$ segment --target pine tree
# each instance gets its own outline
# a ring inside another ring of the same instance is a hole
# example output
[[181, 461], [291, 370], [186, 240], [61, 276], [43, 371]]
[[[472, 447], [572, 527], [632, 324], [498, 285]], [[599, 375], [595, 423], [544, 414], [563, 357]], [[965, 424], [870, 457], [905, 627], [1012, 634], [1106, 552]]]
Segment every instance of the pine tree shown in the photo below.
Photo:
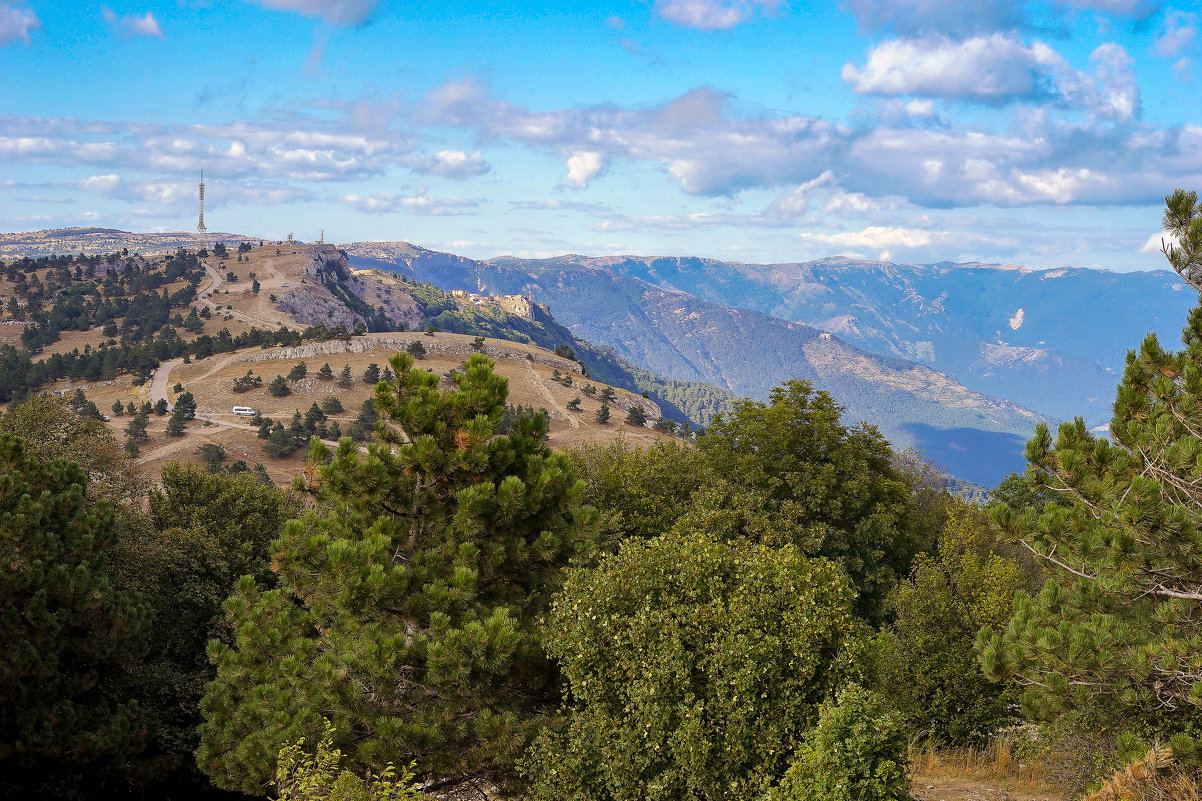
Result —
[[149, 438], [147, 431], [149, 420], [148, 416], [140, 410], [130, 421], [125, 428], [125, 432], [130, 441], [137, 442], [148, 440]]
[[186, 429], [186, 415], [178, 405], [169, 418], [167, 424], [165, 433], [169, 436], [183, 436]]
[[319, 380], [328, 381], [332, 381], [334, 377], [332, 369], [328, 362], [323, 364], [316, 374], [316, 376]]
[[300, 362], [291, 369], [287, 377], [288, 381], [292, 382], [300, 380], [306, 377], [307, 373], [307, 364], [303, 361]]
[[0, 560], [6, 567], [0, 574], [0, 637], [5, 654], [0, 663], [0, 795], [10, 798], [63, 797], [98, 793], [98, 785], [117, 779], [128, 759], [142, 749], [145, 732], [142, 711], [126, 699], [122, 685], [122, 672], [144, 654], [149, 613], [138, 597], [116, 590], [106, 560], [116, 540], [115, 517], [107, 500], [86, 501], [87, 477], [72, 461], [29, 459], [19, 438], [0, 433]]
[[[1152, 333], [1128, 356], [1126, 370], [1117, 391], [1109, 438], [1094, 436], [1080, 418], [1060, 426], [1056, 440], [1042, 423], [1025, 452], [1036, 491], [1050, 490], [1073, 503], [1068, 508], [1050, 503], [1020, 512], [1006, 506], [995, 506], [993, 519], [1048, 566], [1050, 577], [1034, 597], [1020, 597], [1005, 631], [982, 632], [978, 641], [983, 665], [992, 677], [1014, 677], [1024, 689], [1022, 700], [1029, 714], [1046, 719], [1068, 708], [1092, 705], [1109, 710], [1126, 721], [1151, 720], [1162, 734], [1197, 727], [1202, 720], [1202, 488], [1202, 305], [1191, 310], [1182, 335], [1184, 350], [1166, 352]], [[1196, 194], [1179, 192], [1166, 198], [1165, 228], [1180, 237], [1180, 245], [1165, 249], [1172, 266], [1197, 286], [1202, 227]]]
[[350, 388], [353, 384], [351, 369], [349, 363], [343, 367], [336, 384], [342, 388]]
[[287, 380], [282, 375], [278, 375], [269, 385], [268, 390], [273, 397], [283, 397], [291, 394], [291, 390], [287, 384]]
[[518, 756], [560, 701], [553, 667], [541, 649], [536, 623], [561, 583], [563, 568], [573, 554], [591, 549], [590, 513], [575, 507], [581, 488], [564, 456], [546, 449], [546, 415], [524, 415], [508, 435], [495, 434], [506, 408], [507, 380], [493, 373], [493, 362], [476, 353], [455, 377], [456, 391], [439, 393], [439, 375], [416, 368], [408, 353], [391, 358], [397, 385], [377, 385], [375, 406], [382, 422], [365, 456], [348, 440], [332, 455], [319, 441], [311, 444], [312, 484], [323, 510], [290, 523], [272, 548], [279, 588], [266, 593], [245, 578], [227, 604], [235, 643], [212, 645], [219, 676], [206, 693], [199, 763], [220, 786], [258, 793], [272, 774], [279, 749], [303, 736], [320, 737], [326, 716], [337, 726], [336, 744], [358, 765], [404, 764], [415, 757], [424, 776], [443, 783], [472, 778], [508, 783]]
[[365, 370], [363, 377], [362, 382], [373, 386], [380, 380], [380, 369], [377, 363], [370, 363]]
[[595, 414], [595, 421], [599, 424], [603, 425], [608, 424], [611, 417], [610, 407], [603, 403]]
[[641, 407], [637, 405], [631, 407], [626, 416], [624, 422], [629, 425], [644, 426], [646, 422], [646, 417]]

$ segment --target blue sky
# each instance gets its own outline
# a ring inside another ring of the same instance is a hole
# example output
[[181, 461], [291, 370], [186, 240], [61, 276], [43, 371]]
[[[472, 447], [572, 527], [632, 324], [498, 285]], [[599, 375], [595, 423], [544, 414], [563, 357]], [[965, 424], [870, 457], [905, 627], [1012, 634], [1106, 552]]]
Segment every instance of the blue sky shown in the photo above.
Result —
[[96, 3], [0, 0], [0, 231], [93, 225], [142, 231], [194, 229], [196, 179], [206, 170], [208, 229], [314, 240], [323, 228], [328, 241], [405, 240], [470, 256], [639, 253], [787, 262], [840, 254], [905, 261], [975, 260], [1047, 267], [1078, 265], [1123, 270], [1163, 266], [1157, 247], [1161, 199], [1176, 187], [1202, 189], [1202, 115], [1197, 102], [1202, 6], [1147, 0], [830, 0], [638, 0], [606, 3], [361, 0], [179, 0]]

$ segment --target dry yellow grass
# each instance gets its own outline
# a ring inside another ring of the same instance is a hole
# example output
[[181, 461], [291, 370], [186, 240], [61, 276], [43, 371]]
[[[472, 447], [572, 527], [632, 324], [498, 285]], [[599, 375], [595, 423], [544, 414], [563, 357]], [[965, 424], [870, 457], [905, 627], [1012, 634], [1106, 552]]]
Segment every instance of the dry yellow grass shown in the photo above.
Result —
[[1202, 796], [1202, 787], [1195, 776], [1180, 770], [1175, 761], [1171, 749], [1159, 745], [1149, 750], [1147, 754], [1116, 773], [1084, 801], [1198, 801]]
[[911, 770], [915, 796], [923, 801], [964, 801], [989, 798], [1018, 801], [1054, 801], [1065, 797], [1064, 790], [1048, 781], [1046, 767], [1038, 760], [1020, 762], [1014, 755], [1014, 738], [1003, 733], [986, 746], [979, 748], [940, 748], [927, 744], [912, 747], [910, 752]]

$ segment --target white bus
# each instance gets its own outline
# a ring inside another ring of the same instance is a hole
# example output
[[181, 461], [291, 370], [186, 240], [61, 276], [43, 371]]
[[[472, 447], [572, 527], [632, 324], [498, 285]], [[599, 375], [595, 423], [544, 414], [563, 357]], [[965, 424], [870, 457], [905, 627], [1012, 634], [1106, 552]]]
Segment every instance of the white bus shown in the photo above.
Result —
[[232, 410], [233, 414], [241, 416], [254, 416], [255, 411], [252, 407], [240, 406], [235, 406]]

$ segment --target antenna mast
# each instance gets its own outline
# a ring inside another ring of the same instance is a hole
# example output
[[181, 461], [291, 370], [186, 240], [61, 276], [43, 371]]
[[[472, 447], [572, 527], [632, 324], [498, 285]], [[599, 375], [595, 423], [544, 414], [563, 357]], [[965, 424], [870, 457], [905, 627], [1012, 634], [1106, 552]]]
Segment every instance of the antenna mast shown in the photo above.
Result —
[[201, 175], [199, 187], [199, 220], [197, 230], [197, 239], [202, 246], [207, 245], [207, 231], [204, 219], [204, 207], [205, 185], [203, 177], [203, 170], [201, 170]]

